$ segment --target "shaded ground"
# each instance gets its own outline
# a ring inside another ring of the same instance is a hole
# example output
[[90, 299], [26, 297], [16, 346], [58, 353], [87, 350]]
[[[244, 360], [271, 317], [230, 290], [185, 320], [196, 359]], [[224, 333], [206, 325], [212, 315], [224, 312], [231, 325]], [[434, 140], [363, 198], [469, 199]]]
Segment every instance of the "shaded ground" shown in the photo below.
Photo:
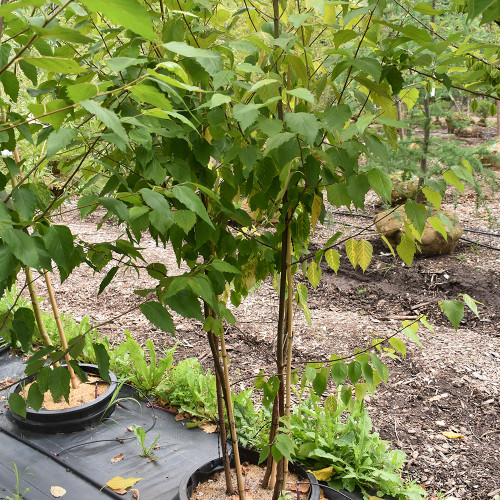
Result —
[[[294, 360], [297, 366], [307, 361], [327, 358], [333, 353], [346, 355], [369, 344], [374, 336], [384, 337], [397, 331], [401, 321], [425, 313], [436, 329], [435, 333], [421, 332], [423, 349], [408, 342], [408, 354], [403, 361], [388, 361], [391, 380], [366, 401], [376, 430], [411, 457], [405, 470], [431, 493], [443, 492], [445, 498], [486, 499], [500, 492], [499, 455], [500, 451], [499, 399], [500, 395], [500, 252], [463, 241], [453, 255], [417, 259], [410, 269], [392, 258], [374, 235], [368, 235], [374, 246], [374, 259], [366, 273], [353, 269], [341, 248], [341, 271], [336, 275], [324, 264], [322, 281], [315, 291], [308, 284], [312, 324], [308, 326], [299, 308], [294, 313]], [[277, 310], [277, 296], [270, 283], [266, 282], [234, 312], [238, 322], [227, 333], [232, 375], [237, 386], [247, 387], [261, 368], [272, 374], [274, 365], [272, 348]], [[104, 322], [140, 302], [132, 290], [147, 287], [152, 281], [146, 273], [117, 275], [102, 295], [97, 295], [99, 284], [105, 274], [95, 276], [90, 269], [82, 267], [56, 290], [60, 308], [80, 318], [88, 314], [94, 322]], [[176, 317], [177, 339], [156, 329], [136, 310], [101, 328], [116, 344], [122, 340], [124, 330], [129, 330], [140, 343], [151, 337], [160, 350], [178, 342], [177, 354], [181, 357], [197, 356], [206, 367], [210, 366], [209, 350], [200, 323]], [[90, 242], [111, 240], [120, 236], [120, 228], [108, 223], [95, 230], [101, 216], [97, 214], [82, 222], [75, 210], [60, 217], [82, 239]], [[484, 304], [479, 306], [480, 319], [468, 311], [457, 332], [443, 319], [437, 301], [457, 297], [457, 293], [467, 293]], [[459, 206], [459, 216], [465, 228], [491, 232], [487, 220], [499, 219], [499, 195], [489, 198], [491, 211], [475, 210], [473, 194], [469, 193]], [[335, 214], [331, 214], [330, 225], [319, 227], [312, 242], [319, 247], [337, 230], [357, 231], [352, 226], [369, 226], [370, 220]], [[171, 249], [157, 249], [153, 241], [145, 239], [143, 256], [150, 262], [164, 262], [171, 274], [179, 273]], [[466, 232], [467, 237], [500, 249], [500, 237]], [[441, 431], [455, 431], [465, 437], [451, 441], [442, 435]], [[375, 210], [375, 200], [367, 207], [370, 214]], [[40, 285], [40, 295], [46, 295]]]

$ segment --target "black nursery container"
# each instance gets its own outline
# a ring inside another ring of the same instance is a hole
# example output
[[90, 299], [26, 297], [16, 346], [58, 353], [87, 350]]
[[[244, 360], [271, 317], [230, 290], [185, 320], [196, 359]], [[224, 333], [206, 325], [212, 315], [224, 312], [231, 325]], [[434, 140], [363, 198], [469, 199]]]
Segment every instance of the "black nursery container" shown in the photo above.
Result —
[[[180, 483], [179, 490], [178, 500], [189, 500], [194, 489], [197, 485], [206, 481], [214, 474], [223, 470], [222, 458], [216, 458], [199, 466], [194, 470], [189, 471], [185, 474]], [[304, 500], [320, 500], [320, 489], [319, 484], [314, 475], [308, 472], [301, 466], [289, 463], [289, 471], [297, 475], [302, 480], [308, 479], [310, 483], [309, 491], [306, 497], [300, 497]], [[259, 453], [255, 451], [241, 448], [239, 450], [241, 462], [247, 462], [256, 465], [258, 464]], [[231, 457], [231, 465], [234, 466], [234, 457]]]
[[[63, 433], [77, 431], [92, 426], [98, 422], [103, 418], [109, 417], [113, 412], [115, 408], [114, 404], [110, 404], [117, 386], [117, 378], [115, 374], [110, 371], [110, 384], [108, 389], [104, 393], [88, 403], [72, 408], [57, 410], [50, 410], [40, 409], [38, 412], [28, 407], [25, 419], [11, 410], [10, 411], [11, 415], [17, 423], [19, 427], [30, 431], [48, 433]], [[97, 365], [87, 364], [80, 364], [80, 366], [88, 375], [99, 375], [99, 370]], [[22, 389], [18, 383], [12, 390], [19, 393]]]

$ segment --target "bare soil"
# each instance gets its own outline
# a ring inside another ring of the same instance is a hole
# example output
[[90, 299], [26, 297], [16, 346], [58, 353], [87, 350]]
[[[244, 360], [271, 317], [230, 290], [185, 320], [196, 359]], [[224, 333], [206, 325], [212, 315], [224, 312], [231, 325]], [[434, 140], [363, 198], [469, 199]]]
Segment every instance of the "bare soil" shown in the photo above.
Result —
[[[49, 391], [44, 394], [44, 399], [41, 407], [46, 410], [61, 410], [76, 407], [92, 401], [106, 392], [109, 388], [109, 384], [98, 377], [92, 376], [87, 376], [87, 382], [82, 382], [75, 388], [71, 388], [69, 393], [68, 402], [62, 397], [56, 401], [54, 401], [50, 392]], [[27, 397], [31, 384], [27, 384], [22, 394], [23, 397]]]
[[[205, 482], [198, 485], [192, 492], [191, 499], [214, 500], [238, 500], [236, 484], [236, 473], [232, 469], [231, 474], [233, 486], [236, 494], [230, 496], [226, 495], [226, 485], [224, 473], [216, 473], [212, 478]], [[265, 468], [250, 464], [244, 463], [242, 467], [243, 482], [245, 491], [245, 498], [248, 500], [271, 500], [273, 496], [273, 489], [269, 488], [262, 488], [261, 484]], [[297, 489], [299, 490], [300, 498], [304, 499], [308, 496], [309, 484], [300, 481], [297, 475], [289, 473], [287, 477], [286, 491], [292, 493], [294, 498], [297, 498]]]
[[[467, 231], [453, 255], [416, 258], [411, 268], [394, 259], [370, 230], [363, 233], [374, 245], [373, 262], [365, 273], [352, 267], [341, 247], [341, 266], [337, 275], [323, 263], [323, 279], [315, 290], [301, 277], [297, 278], [308, 286], [312, 325], [307, 324], [299, 307], [294, 311], [294, 363], [299, 368], [308, 361], [329, 359], [330, 354], [350, 355], [357, 349], [366, 347], [374, 337], [383, 338], [398, 331], [402, 319], [413, 318], [423, 312], [436, 332], [420, 331], [423, 348], [409, 341], [407, 356], [399, 361], [384, 358], [390, 372], [389, 382], [380, 386], [375, 394], [366, 400], [376, 431], [410, 456], [405, 471], [433, 496], [442, 493], [448, 499], [488, 499], [500, 493], [500, 239], [494, 235]], [[95, 324], [117, 317], [115, 321], [99, 328], [117, 344], [124, 339], [124, 330], [129, 330], [141, 344], [151, 338], [160, 352], [176, 343], [178, 358], [197, 356], [205, 367], [210, 367], [209, 349], [201, 323], [174, 315], [176, 337], [159, 331], [137, 311], [116, 317], [141, 301], [134, 291], [155, 284], [146, 272], [118, 274], [105, 291], [98, 296], [99, 285], [107, 270], [97, 274], [83, 265], [55, 289], [59, 307], [78, 319], [88, 315]], [[236, 326], [226, 328], [232, 378], [237, 388], [248, 387], [259, 370], [274, 373], [273, 348], [277, 315], [277, 295], [270, 282], [265, 282], [235, 310]], [[475, 193], [468, 191], [465, 197], [447, 196], [443, 208], [456, 208], [463, 227], [469, 230], [499, 234], [500, 197], [498, 193], [491, 194], [485, 185], [489, 208], [476, 208]], [[107, 220], [97, 231], [103, 213], [96, 213], [82, 222], [73, 204], [63, 210], [59, 220], [86, 242], [113, 241], [125, 231]], [[338, 229], [355, 234], [359, 227], [368, 227], [372, 221], [355, 215], [343, 215], [332, 211], [323, 225], [318, 225], [312, 243], [319, 247]], [[479, 318], [468, 310], [456, 332], [441, 312], [437, 300], [457, 298], [459, 293], [467, 293], [479, 302]], [[171, 275], [180, 273], [172, 249], [158, 248], [150, 238], [142, 241], [143, 255], [148, 262], [164, 262]], [[366, 206], [372, 217], [379, 207], [374, 197]], [[465, 437], [452, 440], [445, 437], [442, 431], [455, 431]], [[48, 295], [37, 280], [40, 296]]]

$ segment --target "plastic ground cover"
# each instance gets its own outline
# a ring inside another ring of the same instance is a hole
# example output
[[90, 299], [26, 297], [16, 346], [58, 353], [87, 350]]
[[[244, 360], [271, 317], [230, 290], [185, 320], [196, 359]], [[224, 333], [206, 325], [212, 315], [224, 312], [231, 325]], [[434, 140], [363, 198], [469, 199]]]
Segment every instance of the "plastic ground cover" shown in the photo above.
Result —
[[[0, 499], [16, 492], [16, 477], [13, 466], [14, 462], [21, 474], [27, 466], [31, 467], [23, 477], [20, 489], [31, 488], [24, 498], [33, 499], [55, 498], [50, 494], [50, 486], [60, 486], [67, 490], [63, 500], [111, 498], [133, 498], [130, 492], [122, 496], [114, 493], [104, 485], [115, 476], [141, 478], [133, 487], [139, 490], [141, 500], [156, 499], [177, 500], [179, 482], [188, 470], [195, 470], [199, 465], [219, 456], [218, 434], [206, 434], [199, 428], [190, 429], [182, 422], [175, 421], [174, 416], [161, 410], [148, 408], [145, 402], [135, 398], [121, 401], [110, 419], [93, 428], [69, 434], [45, 434], [26, 431], [18, 427], [5, 406], [7, 401], [0, 401]], [[150, 445], [159, 434], [158, 449], [154, 450], [155, 460], [150, 462], [139, 454], [140, 448], [134, 435], [126, 429], [133, 425], [137, 425], [146, 429], [146, 445]], [[21, 378], [24, 368], [21, 359], [4, 353], [0, 358], [0, 380]], [[131, 398], [134, 394], [132, 389], [124, 387], [119, 396]], [[111, 459], [122, 453], [125, 457], [120, 461], [111, 464]], [[0, 396], [6, 398], [7, 394], [3, 391]]]

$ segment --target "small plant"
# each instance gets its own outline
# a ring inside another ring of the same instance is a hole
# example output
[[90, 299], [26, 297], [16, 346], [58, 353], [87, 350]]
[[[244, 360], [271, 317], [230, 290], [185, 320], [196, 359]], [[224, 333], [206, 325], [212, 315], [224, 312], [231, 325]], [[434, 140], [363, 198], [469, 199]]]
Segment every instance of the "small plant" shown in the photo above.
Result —
[[217, 410], [215, 376], [208, 371], [205, 375], [203, 368], [196, 358], [188, 358], [178, 363], [172, 370], [168, 378], [158, 394], [164, 401], [179, 408], [179, 411], [188, 413], [204, 420], [216, 420]]
[[30, 491], [30, 487], [24, 488], [21, 493], [21, 483], [25, 475], [29, 474], [35, 476], [34, 471], [29, 467], [25, 468], [22, 473], [20, 473], [16, 463], [12, 461], [12, 466], [13, 466], [16, 479], [16, 483], [15, 490], [16, 490], [13, 497], [9, 496], [5, 496], [5, 500], [22, 500], [25, 494]]
[[160, 437], [159, 433], [152, 444], [148, 447], [145, 443], [146, 435], [146, 431], [141, 427], [134, 424], [131, 428], [138, 441], [138, 445], [141, 447], [141, 451], [140, 456], [146, 457], [151, 459], [158, 458], [152, 455], [152, 450], [156, 448], [156, 444]]
[[148, 339], [146, 343], [146, 349], [149, 353], [150, 360], [148, 365], [146, 353], [132, 337], [128, 331], [125, 331], [127, 340], [110, 354], [112, 368], [119, 376], [124, 377], [138, 388], [146, 393], [153, 391], [160, 391], [167, 379], [173, 363], [173, 356], [176, 346], [166, 351], [163, 359], [158, 359], [155, 350], [153, 342]]

